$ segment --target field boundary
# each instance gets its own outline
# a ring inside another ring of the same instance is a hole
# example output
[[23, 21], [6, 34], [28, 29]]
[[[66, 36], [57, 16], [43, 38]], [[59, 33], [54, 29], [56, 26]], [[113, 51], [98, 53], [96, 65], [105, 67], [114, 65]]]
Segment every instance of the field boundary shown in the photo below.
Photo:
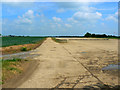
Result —
[[[2, 53], [2, 55], [11, 54], [18, 53], [24, 51], [28, 51], [33, 50], [40, 46], [41, 44], [42, 46], [42, 43], [47, 39], [45, 38], [42, 40], [41, 40], [38, 42], [34, 44], [29, 44], [17, 45], [5, 47], [1, 47], [3, 48], [1, 49], [0, 50]], [[22, 50], [22, 48], [27, 48], [24, 50]]]

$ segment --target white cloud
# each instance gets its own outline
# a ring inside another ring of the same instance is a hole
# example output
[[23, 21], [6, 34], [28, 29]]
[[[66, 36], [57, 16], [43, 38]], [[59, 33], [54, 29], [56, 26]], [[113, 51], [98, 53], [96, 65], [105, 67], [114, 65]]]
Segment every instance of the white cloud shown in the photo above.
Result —
[[84, 20], [90, 21], [94, 21], [101, 18], [102, 14], [98, 12], [94, 13], [84, 12], [77, 12], [73, 15], [73, 19], [74, 19], [78, 21], [86, 21]]
[[109, 15], [109, 16], [105, 18], [105, 20], [109, 20], [113, 21], [118, 22], [118, 12], [116, 12], [112, 15]]
[[70, 24], [65, 24], [65, 26], [69, 28], [72, 27]]
[[44, 18], [45, 17], [44, 14], [36, 14], [37, 17]]
[[118, 12], [116, 12], [115, 15], [118, 15]]
[[112, 20], [116, 22], [118, 21], [116, 17], [112, 16], [109, 16], [105, 19], [108, 20]]
[[101, 13], [97, 12], [96, 13], [97, 15], [101, 17], [103, 15]]
[[79, 11], [86, 12], [90, 12], [88, 13], [93, 12], [97, 9], [94, 7], [89, 7], [89, 3], [85, 3], [87, 4], [81, 4], [83, 5], [79, 6]]
[[[93, 27], [96, 23], [98, 20], [102, 20], [102, 13], [93, 11], [91, 10], [90, 12], [84, 11], [79, 11], [74, 13], [73, 16], [67, 19], [69, 24], [76, 27], [74, 27], [74, 28], [78, 27], [84, 29], [88, 27]], [[70, 27], [72, 26], [66, 25], [64, 25]], [[87, 9], [86, 8], [86, 10], [87, 10]]]
[[66, 19], [68, 20], [68, 21], [73, 23], [77, 23], [78, 21], [71, 17], [71, 18]]
[[18, 17], [17, 23], [21, 24], [19, 23], [27, 24], [31, 24], [32, 22], [33, 17], [34, 19], [34, 12], [32, 10], [28, 10], [26, 13], [21, 16], [18, 16]]
[[61, 13], [65, 12], [65, 9], [61, 8], [56, 11], [57, 13]]
[[30, 19], [34, 17], [33, 13], [34, 14], [35, 13], [31, 10], [29, 10], [22, 16], [25, 18], [29, 18]]
[[29, 19], [27, 18], [17, 17], [20, 19], [16, 21], [18, 22], [16, 23], [26, 23], [27, 25], [27, 23], [31, 24], [33, 22]]
[[116, 13], [115, 11], [115, 15], [117, 18], [120, 12], [118, 10]]
[[44, 14], [39, 14], [41, 15], [37, 14], [36, 15], [37, 20], [38, 20], [42, 23], [46, 22], [46, 16], [45, 18]]
[[60, 19], [62, 18], [53, 17], [52, 19], [57, 22], [63, 21]]
[[102, 13], [98, 12], [96, 12], [96, 8], [92, 7], [89, 7], [89, 3], [85, 3], [82, 5], [80, 5], [78, 11], [75, 13], [74, 13], [72, 17], [68, 19], [68, 21], [72, 21], [72, 22], [76, 23], [80, 21], [81, 22], [91, 21], [91, 22], [95, 21], [99, 19], [101, 19], [102, 15]]

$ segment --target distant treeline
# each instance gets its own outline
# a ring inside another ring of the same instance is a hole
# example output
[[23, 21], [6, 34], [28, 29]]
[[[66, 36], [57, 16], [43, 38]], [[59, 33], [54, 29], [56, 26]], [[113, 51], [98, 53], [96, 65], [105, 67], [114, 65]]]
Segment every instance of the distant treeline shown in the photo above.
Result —
[[92, 34], [88, 32], [83, 36], [85, 37], [89, 37], [102, 38], [110, 38], [108, 37], [115, 38], [120, 38], [120, 36], [116, 36], [103, 34]]
[[45, 36], [21, 36], [11, 35], [7, 35], [5, 36], [1, 36], [4, 37], [47, 37]]
[[83, 36], [77, 36], [73, 35], [69, 36], [20, 36], [12, 35], [2, 36], [5, 37], [53, 37], [66, 38], [74, 38], [72, 37], [81, 38], [87, 37], [91, 37], [95, 38], [93, 37], [98, 38], [120, 38], [120, 36], [109, 35], [103, 34], [92, 34], [88, 32]]
[[55, 37], [59, 37], [63, 38], [61, 37], [65, 38], [69, 37], [70, 38], [74, 37], [79, 38], [89, 37], [98, 38], [120, 38], [120, 36], [109, 35], [103, 34], [92, 34], [88, 32], [83, 36], [52, 36]]

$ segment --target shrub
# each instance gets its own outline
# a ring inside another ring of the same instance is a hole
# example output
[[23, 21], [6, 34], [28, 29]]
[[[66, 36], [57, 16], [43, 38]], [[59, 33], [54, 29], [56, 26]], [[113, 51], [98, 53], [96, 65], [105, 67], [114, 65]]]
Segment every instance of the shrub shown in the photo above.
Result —
[[22, 51], [27, 51], [27, 48], [26, 47], [22, 47], [21, 50]]

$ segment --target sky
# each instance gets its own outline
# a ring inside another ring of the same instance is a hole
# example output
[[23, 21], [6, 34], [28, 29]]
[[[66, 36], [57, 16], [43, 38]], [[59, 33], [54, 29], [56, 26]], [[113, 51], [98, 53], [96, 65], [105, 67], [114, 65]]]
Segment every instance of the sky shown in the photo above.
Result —
[[66, 35], [70, 35], [79, 36], [83, 35], [87, 32], [99, 34], [118, 35], [118, 2], [3, 2], [2, 5], [2, 16], [0, 14], [0, 17], [2, 17], [2, 33], [4, 35], [23, 35], [42, 36], [47, 36]]

